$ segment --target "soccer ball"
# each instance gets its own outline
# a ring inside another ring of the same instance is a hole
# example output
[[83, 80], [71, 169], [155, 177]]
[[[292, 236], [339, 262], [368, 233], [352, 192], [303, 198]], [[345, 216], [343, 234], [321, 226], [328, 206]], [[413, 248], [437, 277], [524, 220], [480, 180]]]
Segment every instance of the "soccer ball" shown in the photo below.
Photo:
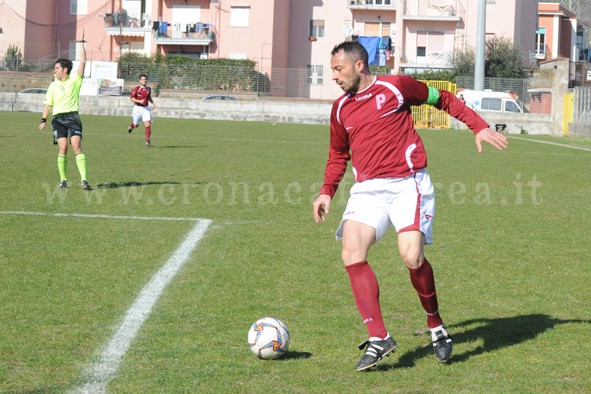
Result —
[[265, 317], [260, 319], [253, 323], [248, 332], [248, 343], [251, 351], [261, 359], [272, 359], [280, 357], [287, 352], [290, 341], [290, 335], [288, 330], [284, 323], [277, 319], [269, 317]]

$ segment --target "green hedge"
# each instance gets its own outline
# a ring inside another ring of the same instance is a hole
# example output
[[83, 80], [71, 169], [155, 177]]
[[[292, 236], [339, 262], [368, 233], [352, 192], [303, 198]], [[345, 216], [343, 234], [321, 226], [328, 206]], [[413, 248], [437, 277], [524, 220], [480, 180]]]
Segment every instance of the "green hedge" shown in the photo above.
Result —
[[121, 78], [134, 81], [139, 80], [139, 74], [148, 74], [149, 81], [160, 89], [208, 91], [251, 92], [264, 92], [268, 87], [268, 78], [255, 70], [255, 62], [250, 60], [212, 59], [194, 59], [187, 56], [157, 55], [153, 57], [136, 54], [125, 54], [119, 60], [119, 69]]

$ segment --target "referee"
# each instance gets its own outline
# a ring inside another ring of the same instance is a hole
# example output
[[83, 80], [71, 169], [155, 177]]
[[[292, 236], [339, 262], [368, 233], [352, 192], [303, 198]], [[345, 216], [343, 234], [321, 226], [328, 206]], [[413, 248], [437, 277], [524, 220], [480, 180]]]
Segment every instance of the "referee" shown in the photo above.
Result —
[[46, 126], [48, 117], [51, 111], [53, 115], [51, 122], [52, 128], [59, 150], [57, 161], [60, 178], [59, 187], [63, 189], [68, 187], [67, 169], [68, 159], [68, 138], [75, 154], [77, 167], [81, 177], [81, 185], [83, 190], [91, 190], [86, 174], [86, 158], [81, 146], [82, 134], [82, 124], [78, 113], [80, 92], [86, 63], [86, 55], [84, 33], [78, 42], [80, 46], [80, 60], [76, 73], [70, 74], [74, 63], [68, 59], [61, 58], [56, 61], [54, 68], [54, 80], [49, 86], [44, 101], [45, 105], [38, 130], [44, 130]]

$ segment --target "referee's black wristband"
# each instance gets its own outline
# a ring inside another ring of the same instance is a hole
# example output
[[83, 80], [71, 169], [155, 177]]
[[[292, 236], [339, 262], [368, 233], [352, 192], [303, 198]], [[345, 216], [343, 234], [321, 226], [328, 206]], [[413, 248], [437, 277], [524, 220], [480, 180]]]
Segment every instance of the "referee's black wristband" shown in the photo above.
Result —
[[47, 118], [42, 118], [41, 121], [41, 123], [46, 123], [47, 122]]

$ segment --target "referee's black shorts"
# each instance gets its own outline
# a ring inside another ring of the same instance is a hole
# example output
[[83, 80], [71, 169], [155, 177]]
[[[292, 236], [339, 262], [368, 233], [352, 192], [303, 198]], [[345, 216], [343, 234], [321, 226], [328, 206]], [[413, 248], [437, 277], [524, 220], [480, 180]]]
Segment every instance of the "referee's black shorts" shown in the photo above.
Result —
[[68, 112], [70, 113], [65, 113], [54, 115], [52, 119], [52, 126], [53, 130], [57, 132], [57, 138], [66, 138], [74, 136], [78, 136], [82, 139], [82, 124], [78, 112]]

